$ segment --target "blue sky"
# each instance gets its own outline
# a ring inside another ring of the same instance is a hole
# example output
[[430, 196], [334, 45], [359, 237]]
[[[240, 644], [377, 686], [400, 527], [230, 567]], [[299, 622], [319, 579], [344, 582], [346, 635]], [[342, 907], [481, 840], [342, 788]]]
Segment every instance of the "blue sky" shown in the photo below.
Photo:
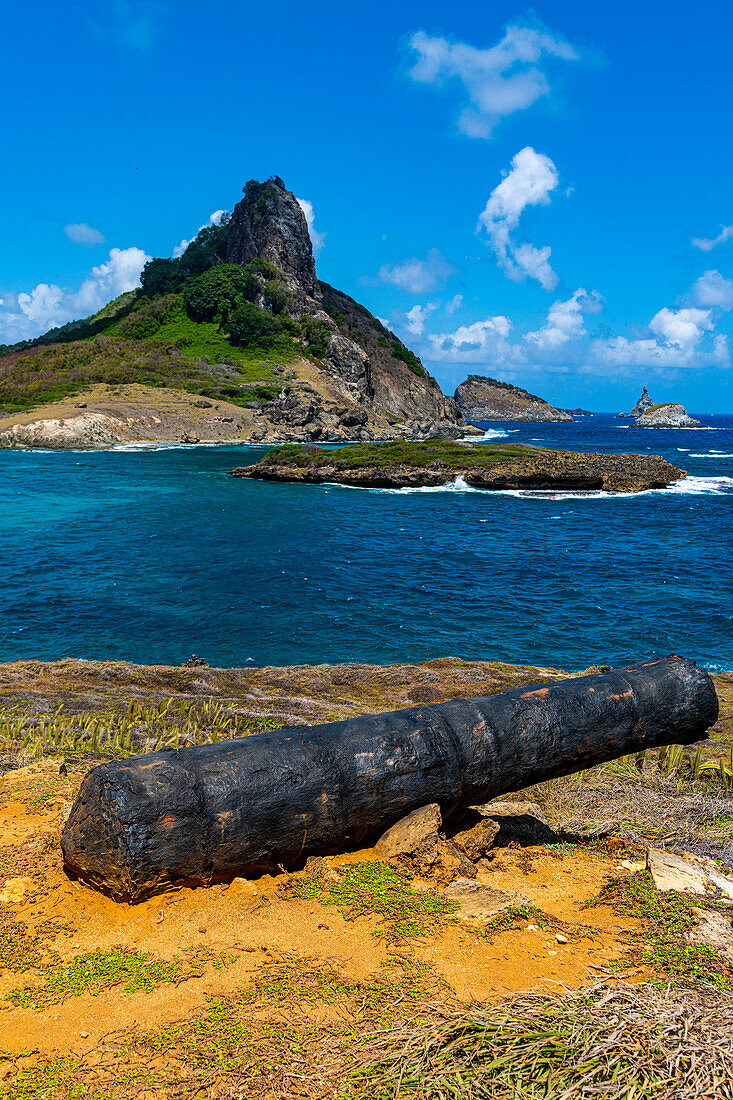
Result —
[[730, 142], [732, 5], [723, 1], [652, 0], [606, 4], [553, 0], [529, 8], [499, 0], [465, 3], [327, 0], [306, 6], [287, 0], [212, 0], [206, 5], [168, 0], [90, 0], [62, 5], [35, 0], [6, 9], [2, 76], [4, 170], [0, 179], [0, 342], [38, 334], [54, 323], [85, 314], [133, 284], [145, 256], [169, 255], [217, 210], [232, 208], [246, 179], [278, 174], [315, 215], [318, 275], [368, 305], [417, 351], [448, 393], [469, 373], [486, 373], [516, 382], [560, 404], [615, 410], [631, 404], [645, 381], [655, 400], [678, 398], [694, 411], [732, 411], [733, 227], [733, 150]]

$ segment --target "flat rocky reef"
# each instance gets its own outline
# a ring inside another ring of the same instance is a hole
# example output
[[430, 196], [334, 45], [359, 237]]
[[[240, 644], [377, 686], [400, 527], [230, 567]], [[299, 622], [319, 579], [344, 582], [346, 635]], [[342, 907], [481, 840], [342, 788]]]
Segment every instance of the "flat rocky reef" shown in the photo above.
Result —
[[446, 484], [461, 476], [470, 487], [493, 490], [554, 490], [579, 491], [598, 490], [633, 492], [665, 487], [674, 481], [687, 476], [685, 471], [659, 456], [627, 454], [620, 455], [585, 453], [499, 443], [480, 444], [439, 439], [417, 442], [399, 442], [330, 448], [286, 445], [270, 451], [255, 465], [233, 469], [232, 476], [263, 480], [310, 483], [335, 483], [366, 488], [430, 487]]

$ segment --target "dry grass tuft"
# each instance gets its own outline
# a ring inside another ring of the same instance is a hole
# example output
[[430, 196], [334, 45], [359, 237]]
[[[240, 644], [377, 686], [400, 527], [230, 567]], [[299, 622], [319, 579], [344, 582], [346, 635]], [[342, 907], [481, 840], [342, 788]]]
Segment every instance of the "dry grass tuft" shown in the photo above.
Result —
[[603, 984], [561, 996], [523, 995], [494, 1010], [482, 1008], [426, 1018], [416, 1023], [407, 1021], [367, 1040], [363, 1063], [356, 1073], [354, 1090], [343, 1097], [391, 1100], [398, 1096], [407, 1100], [560, 1100], [572, 1097], [602, 1097], [606, 1100], [726, 1100], [733, 1097], [733, 997], [719, 993], [682, 991], [669, 987]]

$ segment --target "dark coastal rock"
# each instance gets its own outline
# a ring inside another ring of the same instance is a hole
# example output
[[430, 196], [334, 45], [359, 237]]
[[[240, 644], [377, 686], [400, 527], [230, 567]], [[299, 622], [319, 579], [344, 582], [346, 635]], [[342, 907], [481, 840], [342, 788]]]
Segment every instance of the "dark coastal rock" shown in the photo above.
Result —
[[658, 456], [593, 454], [497, 444], [479, 445], [470, 442], [428, 441], [420, 443], [387, 445], [376, 444], [327, 451], [319, 447], [283, 448], [269, 452], [257, 465], [232, 470], [233, 476], [265, 480], [310, 483], [335, 483], [367, 488], [390, 488], [440, 486], [461, 477], [471, 487], [495, 490], [563, 490], [578, 491], [601, 490], [627, 492], [666, 487], [673, 481], [686, 476], [686, 472]]
[[548, 421], [572, 421], [573, 417], [568, 411], [555, 408], [543, 399], [532, 394], [525, 390], [489, 377], [472, 374], [467, 380], [459, 385], [454, 396], [456, 404], [464, 419], [469, 422], [493, 420]]
[[244, 197], [234, 208], [227, 238], [227, 262], [245, 265], [258, 258], [273, 264], [284, 277], [291, 289], [317, 300], [321, 297], [306, 218], [294, 194], [286, 189], [280, 177], [273, 177], [264, 183], [246, 186]]
[[648, 408], [635, 421], [635, 427], [652, 428], [699, 428], [703, 426], [701, 422], [689, 416], [681, 404], [673, 403], [662, 403]]

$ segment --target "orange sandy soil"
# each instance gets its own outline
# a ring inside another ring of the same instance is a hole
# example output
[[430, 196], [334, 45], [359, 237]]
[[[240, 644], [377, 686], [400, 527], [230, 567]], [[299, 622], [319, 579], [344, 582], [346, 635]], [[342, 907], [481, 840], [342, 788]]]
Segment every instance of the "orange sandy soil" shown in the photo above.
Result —
[[[437, 922], [422, 936], [379, 936], [386, 923], [375, 913], [354, 918], [292, 889], [306, 872], [171, 892], [134, 906], [116, 903], [65, 876], [60, 860], [59, 835], [81, 780], [96, 757], [48, 757], [0, 777], [0, 1095], [16, 1100], [203, 1097], [222, 1098], [356, 1095], [320, 1081], [319, 1073], [336, 1073], [348, 1061], [343, 1038], [398, 1019], [413, 1020], [427, 1003], [450, 1010], [473, 1003], [495, 1003], [516, 990], [560, 992], [621, 974], [634, 982], [650, 973], [624, 965], [629, 933], [641, 925], [591, 901], [609, 877], [630, 875], [643, 861], [643, 850], [621, 840], [558, 847], [501, 848], [479, 874], [479, 882], [527, 895], [544, 916], [537, 931], [537, 918], [520, 917], [507, 930], [472, 927], [451, 917]], [[247, 719], [303, 723], [466, 695], [475, 695], [559, 677], [558, 671], [448, 658], [419, 665], [357, 666], [251, 670], [177, 669], [75, 661], [0, 665], [0, 703], [46, 713], [63, 703], [70, 712], [122, 709], [132, 698], [145, 703], [168, 697], [216, 699]], [[40, 987], [78, 957], [119, 947], [177, 966], [170, 981], [151, 981], [149, 991], [125, 992], [123, 984], [61, 997], [40, 1007], [19, 1007], [7, 999], [14, 989]], [[724, 705], [716, 737], [729, 740], [732, 677], [718, 677]], [[377, 860], [372, 849], [329, 857], [330, 866]], [[558, 942], [556, 929], [570, 942]]]
[[[60, 759], [49, 759], [9, 772], [0, 781], [0, 898], [3, 920], [23, 924], [29, 937], [41, 936], [40, 963], [68, 964], [76, 955], [122, 947], [170, 961], [185, 954], [227, 953], [233, 959], [220, 969], [204, 959], [200, 974], [174, 984], [160, 984], [151, 992], [123, 993], [118, 985], [97, 995], [70, 996], [42, 1011], [14, 1006], [3, 999], [15, 988], [41, 983], [38, 965], [19, 972], [0, 967], [0, 1080], [13, 1081], [17, 1057], [26, 1051], [26, 1059], [79, 1055], [96, 1047], [111, 1032], [156, 1030], [204, 1010], [208, 996], [238, 993], [266, 963], [299, 961], [338, 971], [343, 977], [366, 985], [379, 977], [394, 951], [394, 945], [371, 935], [381, 923], [375, 915], [350, 920], [316, 900], [281, 895], [285, 878], [298, 879], [303, 873], [172, 892], [133, 906], [114, 902], [64, 875], [58, 842], [63, 822], [85, 768], [59, 775]], [[574, 929], [567, 944], [558, 943], [552, 931], [527, 931], [529, 920], [488, 940], [458, 921], [403, 944], [416, 962], [426, 962], [444, 996], [464, 1002], [495, 1000], [515, 990], [572, 987], [595, 979], [625, 952], [621, 933], [636, 923], [616, 916], [604, 905], [581, 910], [582, 904], [595, 896], [609, 875], [632, 873], [619, 866], [630, 852], [576, 849], [567, 854], [532, 847], [502, 849], [497, 867], [479, 873], [479, 881], [525, 893], [543, 912]], [[331, 865], [376, 859], [372, 849], [329, 858]], [[327, 1004], [313, 1019], [329, 1017]]]

